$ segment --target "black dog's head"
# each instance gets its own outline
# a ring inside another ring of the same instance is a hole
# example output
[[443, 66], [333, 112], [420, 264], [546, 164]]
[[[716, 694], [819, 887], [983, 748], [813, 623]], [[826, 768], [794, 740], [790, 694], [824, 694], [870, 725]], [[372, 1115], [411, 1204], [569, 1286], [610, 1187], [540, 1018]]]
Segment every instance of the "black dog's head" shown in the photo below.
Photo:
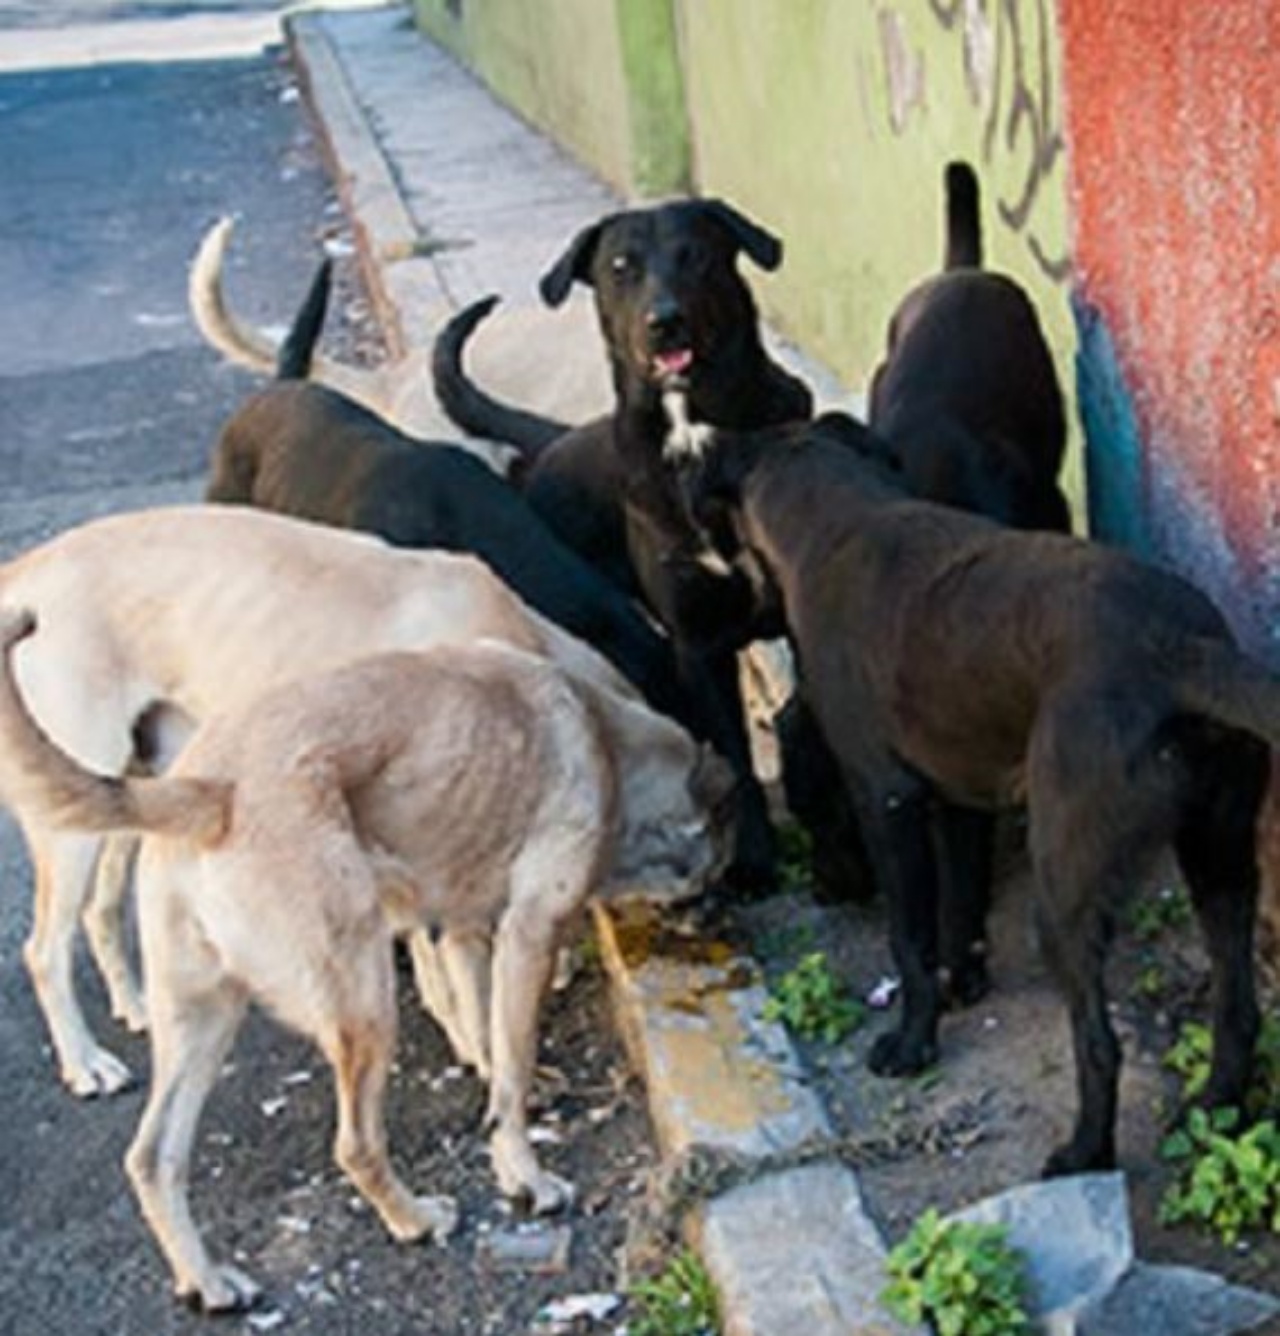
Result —
[[[782, 242], [733, 208], [719, 200], [686, 200], [610, 215], [580, 232], [541, 281], [540, 290], [548, 305], [561, 305], [575, 281], [592, 286], [620, 397], [629, 402], [644, 394], [676, 389], [688, 392], [692, 401], [716, 393], [723, 381], [759, 378], [757, 360], [764, 361], [754, 301], [735, 264], [741, 252], [765, 270], [776, 270], [782, 259]], [[796, 417], [808, 412], [807, 404], [797, 404]]]

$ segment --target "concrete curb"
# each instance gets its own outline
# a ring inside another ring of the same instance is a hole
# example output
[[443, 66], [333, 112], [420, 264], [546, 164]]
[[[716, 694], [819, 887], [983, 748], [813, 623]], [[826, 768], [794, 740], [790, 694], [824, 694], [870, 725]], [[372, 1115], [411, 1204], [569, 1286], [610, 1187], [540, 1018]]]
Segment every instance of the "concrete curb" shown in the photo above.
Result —
[[[285, 16], [284, 30], [306, 103], [311, 109], [328, 167], [354, 231], [364, 276], [392, 359], [407, 357], [411, 346], [402, 315], [404, 296], [390, 272], [393, 265], [414, 256], [419, 233], [403, 199], [390, 166], [369, 127], [340, 58], [318, 14], [304, 13]], [[427, 305], [443, 301], [428, 262], [416, 262], [413, 283], [427, 285]]]
[[[599, 909], [595, 918], [618, 1015], [634, 1061], [644, 1075], [659, 1146], [667, 1158], [702, 1149], [731, 1153], [747, 1165], [831, 1134], [826, 1112], [800, 1075], [798, 1059], [782, 1027], [761, 1020], [764, 992], [757, 967], [720, 944], [670, 936], [651, 920]], [[286, 20], [287, 39], [341, 198], [353, 224], [363, 269], [394, 359], [422, 353], [424, 336], [478, 286], [520, 298], [508, 249], [529, 232], [509, 182], [476, 186], [486, 197], [473, 209], [440, 197], [438, 182], [417, 182], [420, 226], [410, 209], [412, 153], [397, 162], [382, 147], [368, 107], [372, 79], [388, 78], [389, 57], [367, 60], [342, 42], [344, 14], [302, 13]], [[700, 1250], [722, 1297], [725, 1336], [899, 1336], [904, 1330], [878, 1308], [885, 1245], [865, 1210], [854, 1175], [834, 1160], [753, 1175], [690, 1210], [685, 1231]], [[465, 126], [466, 145], [483, 144], [489, 128], [476, 122], [492, 115], [494, 153], [535, 173], [555, 230], [540, 261], [551, 259], [575, 211], [593, 217], [616, 204], [607, 191], [516, 118], [441, 66], [435, 86]], [[448, 237], [460, 218], [475, 241], [456, 251], [432, 234]], [[791, 351], [787, 359], [820, 385], [824, 374]], [[420, 37], [423, 62], [441, 57]], [[437, 204], [428, 229], [422, 197]]]

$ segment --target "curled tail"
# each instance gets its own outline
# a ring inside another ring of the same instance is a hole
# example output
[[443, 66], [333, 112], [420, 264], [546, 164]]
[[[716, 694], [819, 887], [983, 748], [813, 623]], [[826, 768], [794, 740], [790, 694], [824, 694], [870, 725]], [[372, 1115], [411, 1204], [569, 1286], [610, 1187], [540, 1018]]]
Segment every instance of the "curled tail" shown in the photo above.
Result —
[[1207, 716], [1224, 724], [1253, 734], [1274, 746], [1280, 746], [1280, 679], [1226, 641], [1202, 639], [1193, 642], [1190, 651], [1175, 670], [1174, 697], [1187, 710]]
[[162, 833], [206, 844], [217, 843], [229, 820], [231, 785], [212, 781], [183, 778], [137, 779], [102, 776], [85, 769], [51, 740], [30, 714], [16, 684], [12, 661], [14, 648], [37, 629], [35, 615], [25, 610], [0, 612], [0, 790], [17, 811], [34, 814], [54, 827], [98, 833], [122, 830]]
[[550, 443], [570, 430], [570, 425], [498, 402], [469, 380], [462, 367], [463, 350], [472, 332], [499, 303], [495, 295], [476, 301], [451, 318], [442, 329], [434, 344], [432, 366], [434, 392], [441, 407], [453, 423], [469, 434], [515, 445], [529, 462], [535, 459]]
[[943, 268], [948, 271], [960, 268], [981, 268], [983, 262], [980, 211], [980, 189], [978, 179], [972, 168], [965, 162], [951, 162], [946, 167], [944, 177], [946, 208], [946, 241]]
[[191, 266], [188, 281], [188, 301], [194, 323], [206, 341], [229, 361], [264, 375], [274, 374], [282, 378], [305, 378], [314, 363], [325, 375], [331, 374], [337, 365], [312, 354], [326, 310], [330, 279], [330, 260], [324, 260], [284, 345], [278, 346], [266, 333], [237, 318], [226, 306], [222, 289], [222, 272], [226, 253], [234, 226], [234, 219], [228, 216], [215, 223], [204, 237]]

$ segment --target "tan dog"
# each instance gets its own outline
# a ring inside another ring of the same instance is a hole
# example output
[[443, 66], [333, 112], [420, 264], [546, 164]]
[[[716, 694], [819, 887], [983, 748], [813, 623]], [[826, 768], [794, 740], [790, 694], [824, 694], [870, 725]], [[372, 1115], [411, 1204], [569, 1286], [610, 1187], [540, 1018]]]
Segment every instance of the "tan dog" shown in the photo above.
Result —
[[[124, 774], [141, 742], [149, 760], [162, 764], [178, 753], [195, 721], [240, 708], [264, 689], [374, 653], [489, 637], [553, 659], [577, 677], [629, 697], [633, 691], [601, 656], [528, 608], [477, 559], [438, 552], [396, 550], [375, 539], [236, 507], [192, 506], [118, 516], [81, 526], [0, 567], [0, 601], [34, 610], [43, 629], [16, 657], [18, 679], [38, 721], [77, 760], [106, 774]], [[128, 1083], [128, 1068], [93, 1040], [80, 1010], [73, 986], [72, 959], [77, 923], [88, 901], [101, 837], [51, 829], [41, 816], [9, 800], [27, 839], [36, 878], [35, 927], [23, 953], [49, 1028], [64, 1081], [78, 1095], [109, 1093]], [[414, 943], [425, 995], [464, 1060], [485, 1069], [485, 1035], [471, 1000], [482, 990], [488, 951], [483, 934], [452, 938], [442, 974], [425, 939]], [[113, 1013], [136, 1029], [145, 1024], [145, 1012], [123, 949], [120, 920], [123, 859], [111, 857], [85, 920], [91, 947], [108, 987]]]
[[26, 810], [61, 828], [147, 831], [139, 864], [139, 921], [152, 1027], [153, 1076], [149, 1100], [126, 1164], [143, 1210], [173, 1270], [177, 1292], [215, 1310], [246, 1306], [259, 1290], [241, 1271], [212, 1263], [191, 1220], [186, 1190], [191, 1145], [200, 1112], [251, 1000], [314, 1040], [334, 1070], [339, 1110], [335, 1159], [399, 1241], [449, 1233], [457, 1214], [451, 1199], [414, 1196], [395, 1174], [387, 1155], [382, 1101], [397, 1036], [391, 939], [408, 928], [494, 928], [492, 1019], [494, 1065], [488, 1112], [494, 1170], [504, 1193], [528, 1195], [539, 1212], [571, 1201], [572, 1186], [539, 1166], [526, 1132], [525, 1105], [536, 1054], [538, 1014], [561, 928], [595, 891], [634, 890], [644, 877], [665, 898], [695, 892], [717, 859], [711, 812], [730, 790], [727, 766], [700, 766], [699, 749], [679, 727], [637, 702], [571, 684], [549, 661], [493, 643], [375, 656], [264, 694], [246, 710], [205, 724], [167, 777], [122, 780], [93, 775], [52, 745], [26, 711], [9, 668], [9, 646], [34, 628], [29, 614], [12, 614], [1, 623], [0, 725], [5, 787]]

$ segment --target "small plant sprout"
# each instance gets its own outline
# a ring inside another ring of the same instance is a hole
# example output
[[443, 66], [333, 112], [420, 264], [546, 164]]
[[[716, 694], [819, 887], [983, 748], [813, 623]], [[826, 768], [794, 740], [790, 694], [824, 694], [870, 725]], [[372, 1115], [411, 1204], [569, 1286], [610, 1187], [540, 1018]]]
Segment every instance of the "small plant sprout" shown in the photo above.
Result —
[[1008, 1243], [1004, 1226], [943, 1220], [935, 1208], [929, 1208], [917, 1219], [906, 1237], [890, 1251], [885, 1266], [890, 1280], [880, 1297], [891, 1315], [911, 1325], [929, 1321], [939, 1336], [1021, 1336], [1030, 1329], [1026, 1306], [1027, 1285], [1025, 1260], [1021, 1252]]
[[764, 1008], [764, 1019], [783, 1022], [801, 1038], [835, 1044], [862, 1024], [866, 1014], [865, 1006], [846, 992], [835, 978], [823, 952], [811, 952], [802, 957], [796, 966], [781, 977], [771, 989]]
[[[1180, 1028], [1177, 1038], [1164, 1055], [1163, 1064], [1182, 1078], [1182, 1098], [1188, 1102], [1199, 1098], [1207, 1085], [1212, 1063], [1212, 1037], [1208, 1026], [1198, 1022], [1186, 1022]], [[1251, 1116], [1258, 1116], [1280, 1107], [1280, 1015], [1272, 1014], [1265, 1018], [1255, 1047], [1253, 1076], [1245, 1102], [1245, 1112]]]
[[1164, 886], [1153, 892], [1142, 894], [1133, 901], [1127, 916], [1129, 926], [1136, 936], [1142, 940], [1150, 942], [1161, 936], [1166, 929], [1185, 926], [1191, 919], [1191, 906], [1186, 890], [1179, 886]]
[[808, 887], [812, 881], [812, 860], [813, 852], [812, 839], [808, 831], [796, 822], [790, 821], [781, 825], [778, 830], [778, 843], [779, 847], [778, 868], [779, 888], [786, 892], [800, 891]]
[[1280, 1130], [1273, 1120], [1261, 1121], [1241, 1132], [1238, 1112], [1232, 1108], [1208, 1112], [1197, 1109], [1190, 1112], [1185, 1128], [1166, 1138], [1161, 1153], [1178, 1167], [1178, 1177], [1162, 1197], [1158, 1216], [1165, 1225], [1187, 1221], [1209, 1227], [1226, 1245], [1233, 1245], [1244, 1232], [1261, 1229], [1280, 1234]]
[[1165, 983], [1163, 972], [1158, 964], [1151, 963], [1144, 966], [1137, 975], [1134, 986], [1137, 993], [1146, 998], [1150, 999], [1158, 997], [1163, 990]]
[[720, 1329], [717, 1299], [714, 1287], [700, 1260], [692, 1252], [685, 1250], [675, 1255], [660, 1273], [631, 1285], [629, 1296], [638, 1313], [628, 1321], [628, 1336], [718, 1336]]

